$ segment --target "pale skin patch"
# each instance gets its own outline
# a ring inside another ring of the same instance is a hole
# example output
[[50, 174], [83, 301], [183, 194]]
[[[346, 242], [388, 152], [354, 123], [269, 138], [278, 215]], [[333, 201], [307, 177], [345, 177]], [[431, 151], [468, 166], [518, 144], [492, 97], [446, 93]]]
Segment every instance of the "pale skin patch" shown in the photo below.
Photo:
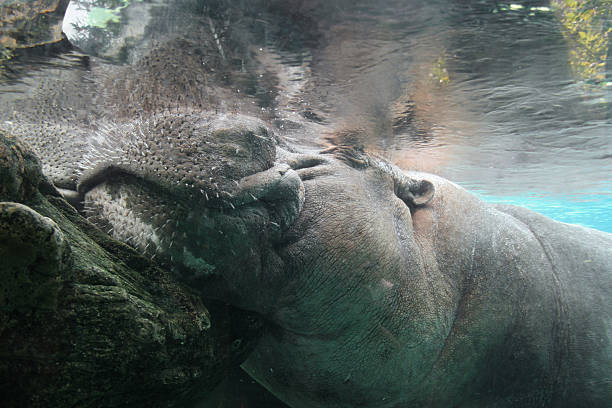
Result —
[[118, 199], [114, 199], [109, 193], [101, 188], [96, 188], [87, 193], [89, 201], [100, 203], [105, 203], [105, 205], [98, 205], [99, 215], [105, 219], [112, 227], [111, 235], [118, 240], [129, 243], [143, 250], [152, 243], [156, 246], [160, 246], [160, 239], [152, 225], [143, 220], [130, 210], [125, 192], [121, 191]]

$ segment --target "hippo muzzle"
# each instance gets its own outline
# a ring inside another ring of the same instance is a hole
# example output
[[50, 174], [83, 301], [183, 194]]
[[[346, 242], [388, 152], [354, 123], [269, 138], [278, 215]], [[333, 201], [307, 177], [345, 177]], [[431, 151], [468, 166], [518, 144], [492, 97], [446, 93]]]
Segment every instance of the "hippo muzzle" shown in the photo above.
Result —
[[[215, 293], [238, 291], [227, 286], [252, 284], [246, 275], [261, 278], [270, 263], [276, 263], [272, 247], [299, 215], [304, 201], [304, 186], [297, 171], [289, 164], [278, 161], [277, 142], [261, 121], [246, 117], [206, 117], [201, 114], [157, 115], [146, 122], [140, 121], [109, 129], [93, 138], [90, 152], [84, 159], [84, 170], [77, 189], [90, 220], [118, 239], [135, 247], [147, 255], [167, 263], [177, 273], [196, 287], [205, 287]], [[223, 290], [207, 281], [222, 276]]]

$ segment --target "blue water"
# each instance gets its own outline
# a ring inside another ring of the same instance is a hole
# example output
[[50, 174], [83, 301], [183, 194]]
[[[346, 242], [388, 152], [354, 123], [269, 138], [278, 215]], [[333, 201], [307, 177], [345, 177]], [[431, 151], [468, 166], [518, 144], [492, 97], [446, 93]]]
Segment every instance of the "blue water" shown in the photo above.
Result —
[[484, 192], [472, 191], [486, 202], [509, 204], [525, 207], [538, 212], [556, 220], [563, 222], [580, 225], [612, 233], [612, 193], [595, 193], [591, 192], [577, 193], [566, 195], [551, 195], [529, 194], [510, 196], [502, 196], [488, 195]]

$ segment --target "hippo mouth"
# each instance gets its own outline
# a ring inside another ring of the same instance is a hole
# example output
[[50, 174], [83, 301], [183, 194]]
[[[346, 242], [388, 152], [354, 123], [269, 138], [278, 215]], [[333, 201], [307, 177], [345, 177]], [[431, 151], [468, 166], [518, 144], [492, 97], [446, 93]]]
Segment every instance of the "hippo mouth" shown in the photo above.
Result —
[[[122, 163], [115, 160], [100, 162], [82, 176], [77, 187], [78, 194], [83, 203], [82, 210], [89, 220], [118, 240], [127, 243], [146, 256], [163, 263], [186, 280], [196, 285], [215, 276], [229, 277], [234, 272], [248, 268], [250, 274], [257, 274], [270, 258], [271, 249], [282, 242], [284, 234], [300, 216], [305, 199], [304, 179], [310, 178], [309, 172], [318, 167], [322, 159], [288, 153], [274, 145], [274, 161], [260, 159], [253, 164], [249, 154], [239, 158], [244, 164], [234, 157], [226, 158], [225, 164], [241, 169], [228, 177], [219, 177], [210, 161], [201, 166], [202, 173], [178, 182], [142, 167], [137, 163]], [[259, 144], [261, 136], [246, 133], [244, 140], [253, 139]], [[242, 139], [240, 146], [231, 145], [231, 151], [243, 148], [246, 143]], [[229, 150], [228, 145], [215, 148]], [[217, 157], [216, 163], [225, 163]]]
[[[304, 200], [304, 186], [298, 173], [287, 164], [277, 164], [266, 170], [244, 177], [233, 183], [232, 188], [225, 189], [221, 192], [202, 189], [187, 188], [183, 191], [155, 183], [119, 168], [111, 167], [102, 168], [99, 172], [93, 172], [79, 184], [79, 195], [83, 197], [84, 211], [96, 224], [105, 226], [109, 232], [117, 238], [144, 250], [147, 244], [157, 244], [161, 240], [155, 238], [155, 233], [168, 224], [178, 226], [188, 219], [193, 223], [195, 218], [214, 219], [244, 218], [251, 222], [258, 218], [259, 228], [265, 228], [277, 235], [290, 226], [300, 214]], [[167, 231], [166, 236], [176, 236], [180, 231]], [[257, 209], [260, 216], [254, 218], [252, 210]]]

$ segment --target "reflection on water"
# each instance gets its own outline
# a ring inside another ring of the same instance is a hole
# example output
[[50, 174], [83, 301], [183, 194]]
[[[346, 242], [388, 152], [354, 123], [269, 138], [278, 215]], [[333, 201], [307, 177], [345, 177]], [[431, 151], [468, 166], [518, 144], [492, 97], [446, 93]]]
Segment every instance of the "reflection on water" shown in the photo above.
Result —
[[575, 74], [588, 82], [601, 83], [606, 81], [606, 61], [609, 57], [610, 43], [610, 36], [612, 32], [612, 8], [608, 0], [552, 0], [555, 5], [555, 11], [562, 25], [561, 31], [570, 46], [569, 55], [570, 64]]
[[571, 69], [570, 46], [563, 35], [564, 27], [555, 14], [553, 5], [543, 2], [501, 5], [497, 2], [444, 1], [418, 2], [388, 0], [383, 2], [358, 2], [354, 7], [342, 9], [322, 34], [321, 46], [312, 51], [306, 98], [310, 108], [322, 113], [333, 129], [356, 128], [362, 136], [362, 143], [406, 168], [417, 168], [437, 173], [481, 194], [486, 199], [526, 205], [555, 218], [611, 231], [612, 125], [610, 118], [610, 83], [589, 85]]
[[[205, 7], [195, 0], [172, 0], [176, 10], [161, 9], [165, 1], [126, 1], [80, 0], [70, 24], [72, 39], [82, 47], [121, 64], [133, 63], [151, 43], [149, 39], [169, 34], [207, 32], [214, 40], [208, 50], [235, 67], [233, 92], [247, 94], [266, 118], [274, 120], [283, 135], [307, 143], [327, 143], [350, 134], [350, 138], [341, 142], [361, 144], [405, 168], [435, 172], [481, 194], [487, 200], [519, 203], [558, 219], [611, 231], [612, 157], [612, 123], [610, 119], [610, 63], [593, 66], [600, 80], [587, 80], [576, 68], [576, 57], [588, 67], [594, 64], [587, 59], [580, 60], [580, 47], [599, 43], [598, 53], [608, 47], [607, 37], [593, 38], [609, 29], [601, 23], [611, 11], [597, 1], [536, 0], [509, 2], [479, 0], [439, 0], [329, 1], [249, 2], [218, 0]], [[224, 55], [230, 43], [243, 48], [231, 57]], [[584, 27], [568, 34], [572, 18]], [[292, 123], [306, 120], [312, 126], [295, 128]], [[103, 25], [98, 17], [105, 13], [114, 16]], [[185, 12], [202, 14], [199, 19], [187, 20]], [[270, 5], [266, 13], [256, 7]]]

